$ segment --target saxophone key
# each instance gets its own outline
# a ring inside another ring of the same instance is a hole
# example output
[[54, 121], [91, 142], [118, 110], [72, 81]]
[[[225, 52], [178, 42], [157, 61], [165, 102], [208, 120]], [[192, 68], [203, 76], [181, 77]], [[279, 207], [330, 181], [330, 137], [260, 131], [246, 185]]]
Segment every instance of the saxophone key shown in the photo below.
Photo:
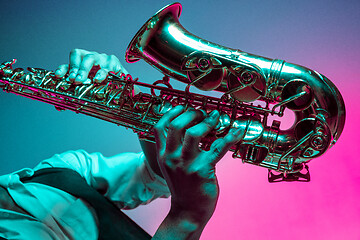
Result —
[[244, 143], [239, 145], [239, 149], [238, 150], [242, 160], [246, 162], [247, 162], [258, 165], [259, 164], [265, 159], [268, 154], [268, 148], [264, 147], [266, 146], [257, 145], [250, 143]]
[[153, 112], [156, 116], [161, 116], [165, 114], [167, 112], [173, 108], [173, 106], [170, 102], [166, 101], [162, 101], [161, 104], [154, 104], [152, 108]]
[[231, 119], [229, 115], [225, 113], [221, 113], [219, 118], [219, 122], [218, 123], [214, 130], [215, 130], [215, 134], [218, 136], [221, 135], [228, 130], [231, 125]]
[[244, 130], [245, 134], [243, 141], [250, 142], [251, 142], [255, 141], [261, 137], [264, 131], [264, 127], [260, 120], [255, 117], [251, 116], [248, 116], [244, 115], [235, 120], [232, 124], [232, 127], [237, 128], [241, 128]]
[[67, 91], [69, 91], [71, 86], [72, 86], [71, 82], [70, 82], [66, 80], [61, 80], [63, 81], [59, 81], [55, 87], [55, 90], [58, 90], [59, 89], [66, 92]]

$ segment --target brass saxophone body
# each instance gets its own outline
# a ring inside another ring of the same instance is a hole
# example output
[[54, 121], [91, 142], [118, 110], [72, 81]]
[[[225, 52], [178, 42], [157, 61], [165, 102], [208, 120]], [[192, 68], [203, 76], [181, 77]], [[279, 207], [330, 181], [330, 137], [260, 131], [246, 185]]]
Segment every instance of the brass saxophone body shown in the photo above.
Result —
[[[165, 75], [163, 79], [150, 84], [142, 83], [128, 75], [116, 75], [111, 73], [105, 82], [100, 84], [86, 84], [77, 86], [67, 81], [67, 77], [56, 79], [53, 72], [41, 69], [29, 68], [27, 73], [22, 69], [13, 69], [14, 60], [0, 65], [0, 87], [7, 91], [52, 104], [59, 110], [67, 109], [102, 119], [134, 130], [140, 137], [149, 141], [154, 141], [152, 129], [162, 115], [174, 106], [181, 104], [198, 109], [202, 109], [208, 113], [216, 109], [221, 113], [218, 126], [202, 142], [200, 147], [206, 150], [214, 140], [225, 135], [230, 127], [243, 128], [246, 133], [242, 141], [231, 147], [233, 157], [240, 158], [244, 162], [264, 167], [270, 170], [268, 176], [270, 182], [283, 181], [310, 181], [307, 163], [312, 159], [320, 156], [328, 150], [340, 137], [345, 121], [345, 105], [340, 93], [333, 83], [324, 76], [308, 68], [276, 59], [274, 60], [218, 45], [202, 39], [186, 31], [178, 21], [181, 11], [181, 4], [175, 3], [164, 8], [149, 19], [133, 38], [126, 52], [126, 61], [131, 62], [143, 59]], [[280, 121], [276, 120], [269, 124], [269, 116], [274, 115], [281, 119], [286, 108], [294, 111], [295, 119], [293, 126], [285, 130], [280, 129]], [[219, 98], [190, 92], [191, 85], [205, 91], [214, 90], [224, 93]], [[184, 90], [174, 89], [168, 79], [173, 78], [188, 84]], [[139, 87], [143, 92], [135, 92], [135, 86]]]

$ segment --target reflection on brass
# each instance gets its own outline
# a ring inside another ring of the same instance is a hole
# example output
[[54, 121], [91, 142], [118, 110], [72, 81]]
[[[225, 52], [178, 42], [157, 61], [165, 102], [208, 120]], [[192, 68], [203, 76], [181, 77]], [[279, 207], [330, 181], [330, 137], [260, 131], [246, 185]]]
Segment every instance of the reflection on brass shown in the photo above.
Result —
[[[143, 59], [165, 75], [164, 79], [148, 84], [132, 79], [131, 75], [118, 75], [110, 74], [105, 83], [94, 83], [77, 86], [68, 81], [66, 76], [60, 79], [56, 78], [53, 72], [37, 68], [28, 68], [28, 73], [21, 69], [13, 69], [14, 60], [0, 64], [0, 89], [54, 105], [59, 110], [67, 109], [105, 120], [132, 129], [142, 138], [154, 142], [153, 127], [161, 117], [174, 106], [181, 104], [189, 108], [202, 109], [207, 114], [216, 109], [220, 112], [219, 123], [211, 133], [206, 137], [201, 145], [206, 150], [212, 142], [228, 133], [230, 128], [240, 128], [245, 133], [242, 141], [230, 147], [234, 157], [240, 158], [245, 162], [269, 169], [269, 181], [310, 181], [307, 164], [311, 159], [321, 156], [340, 138], [345, 122], [345, 107], [341, 94], [332, 82], [324, 76], [308, 68], [280, 60], [274, 60], [218, 45], [200, 38], [188, 32], [179, 22], [181, 6], [178, 2], [164, 8], [146, 22], [131, 41], [126, 53], [126, 61], [133, 62]], [[286, 107], [295, 113], [295, 123], [289, 129], [281, 130], [280, 125]], [[214, 90], [224, 93], [219, 98], [193, 93], [189, 90], [192, 85], [204, 91]], [[188, 84], [184, 90], [174, 89], [169, 82], [169, 77]], [[268, 116], [276, 115], [279, 119], [268, 125]], [[263, 106], [253, 104], [254, 100], [263, 101]], [[140, 88], [142, 92], [134, 91], [135, 87]]]

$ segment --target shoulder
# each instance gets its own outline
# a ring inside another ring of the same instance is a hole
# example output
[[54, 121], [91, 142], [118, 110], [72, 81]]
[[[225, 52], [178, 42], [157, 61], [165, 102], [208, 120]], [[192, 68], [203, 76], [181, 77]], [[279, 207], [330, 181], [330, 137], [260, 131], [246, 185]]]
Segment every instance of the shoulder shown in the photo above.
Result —
[[50, 168], [54, 167], [63, 168], [69, 168], [75, 170], [82, 167], [93, 158], [93, 156], [84, 150], [80, 149], [81, 150], [72, 150], [64, 152], [65, 153], [56, 154], [51, 157], [40, 162], [34, 169], [34, 171], [45, 168]]

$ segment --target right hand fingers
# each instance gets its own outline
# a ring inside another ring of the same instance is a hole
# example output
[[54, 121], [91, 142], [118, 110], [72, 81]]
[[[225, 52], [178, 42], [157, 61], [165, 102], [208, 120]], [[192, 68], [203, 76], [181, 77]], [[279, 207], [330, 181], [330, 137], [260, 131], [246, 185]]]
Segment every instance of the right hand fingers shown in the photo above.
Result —
[[217, 110], [214, 110], [202, 121], [199, 123], [186, 130], [182, 152], [183, 156], [186, 156], [186, 158], [192, 158], [193, 156], [201, 151], [199, 147], [199, 145], [203, 137], [204, 137], [212, 131], [216, 126], [218, 122], [220, 114]]
[[184, 111], [184, 106], [178, 105], [177, 105], [169, 111], [162, 116], [158, 122], [154, 127], [154, 135], [155, 137], [157, 150], [158, 156], [162, 156], [165, 151], [167, 135], [167, 131], [169, 123], [178, 116]]
[[182, 148], [185, 134], [189, 128], [196, 124], [200, 121], [204, 119], [204, 114], [202, 111], [196, 110], [188, 110], [175, 118], [168, 126], [168, 136], [166, 140], [166, 151], [167, 153], [171, 153], [176, 151]]
[[242, 128], [231, 128], [228, 133], [227, 135], [214, 141], [211, 146], [209, 151], [207, 152], [208, 156], [207, 158], [206, 158], [211, 165], [215, 166], [218, 161], [227, 153], [230, 148], [230, 147], [239, 142], [244, 138], [246, 131]]

